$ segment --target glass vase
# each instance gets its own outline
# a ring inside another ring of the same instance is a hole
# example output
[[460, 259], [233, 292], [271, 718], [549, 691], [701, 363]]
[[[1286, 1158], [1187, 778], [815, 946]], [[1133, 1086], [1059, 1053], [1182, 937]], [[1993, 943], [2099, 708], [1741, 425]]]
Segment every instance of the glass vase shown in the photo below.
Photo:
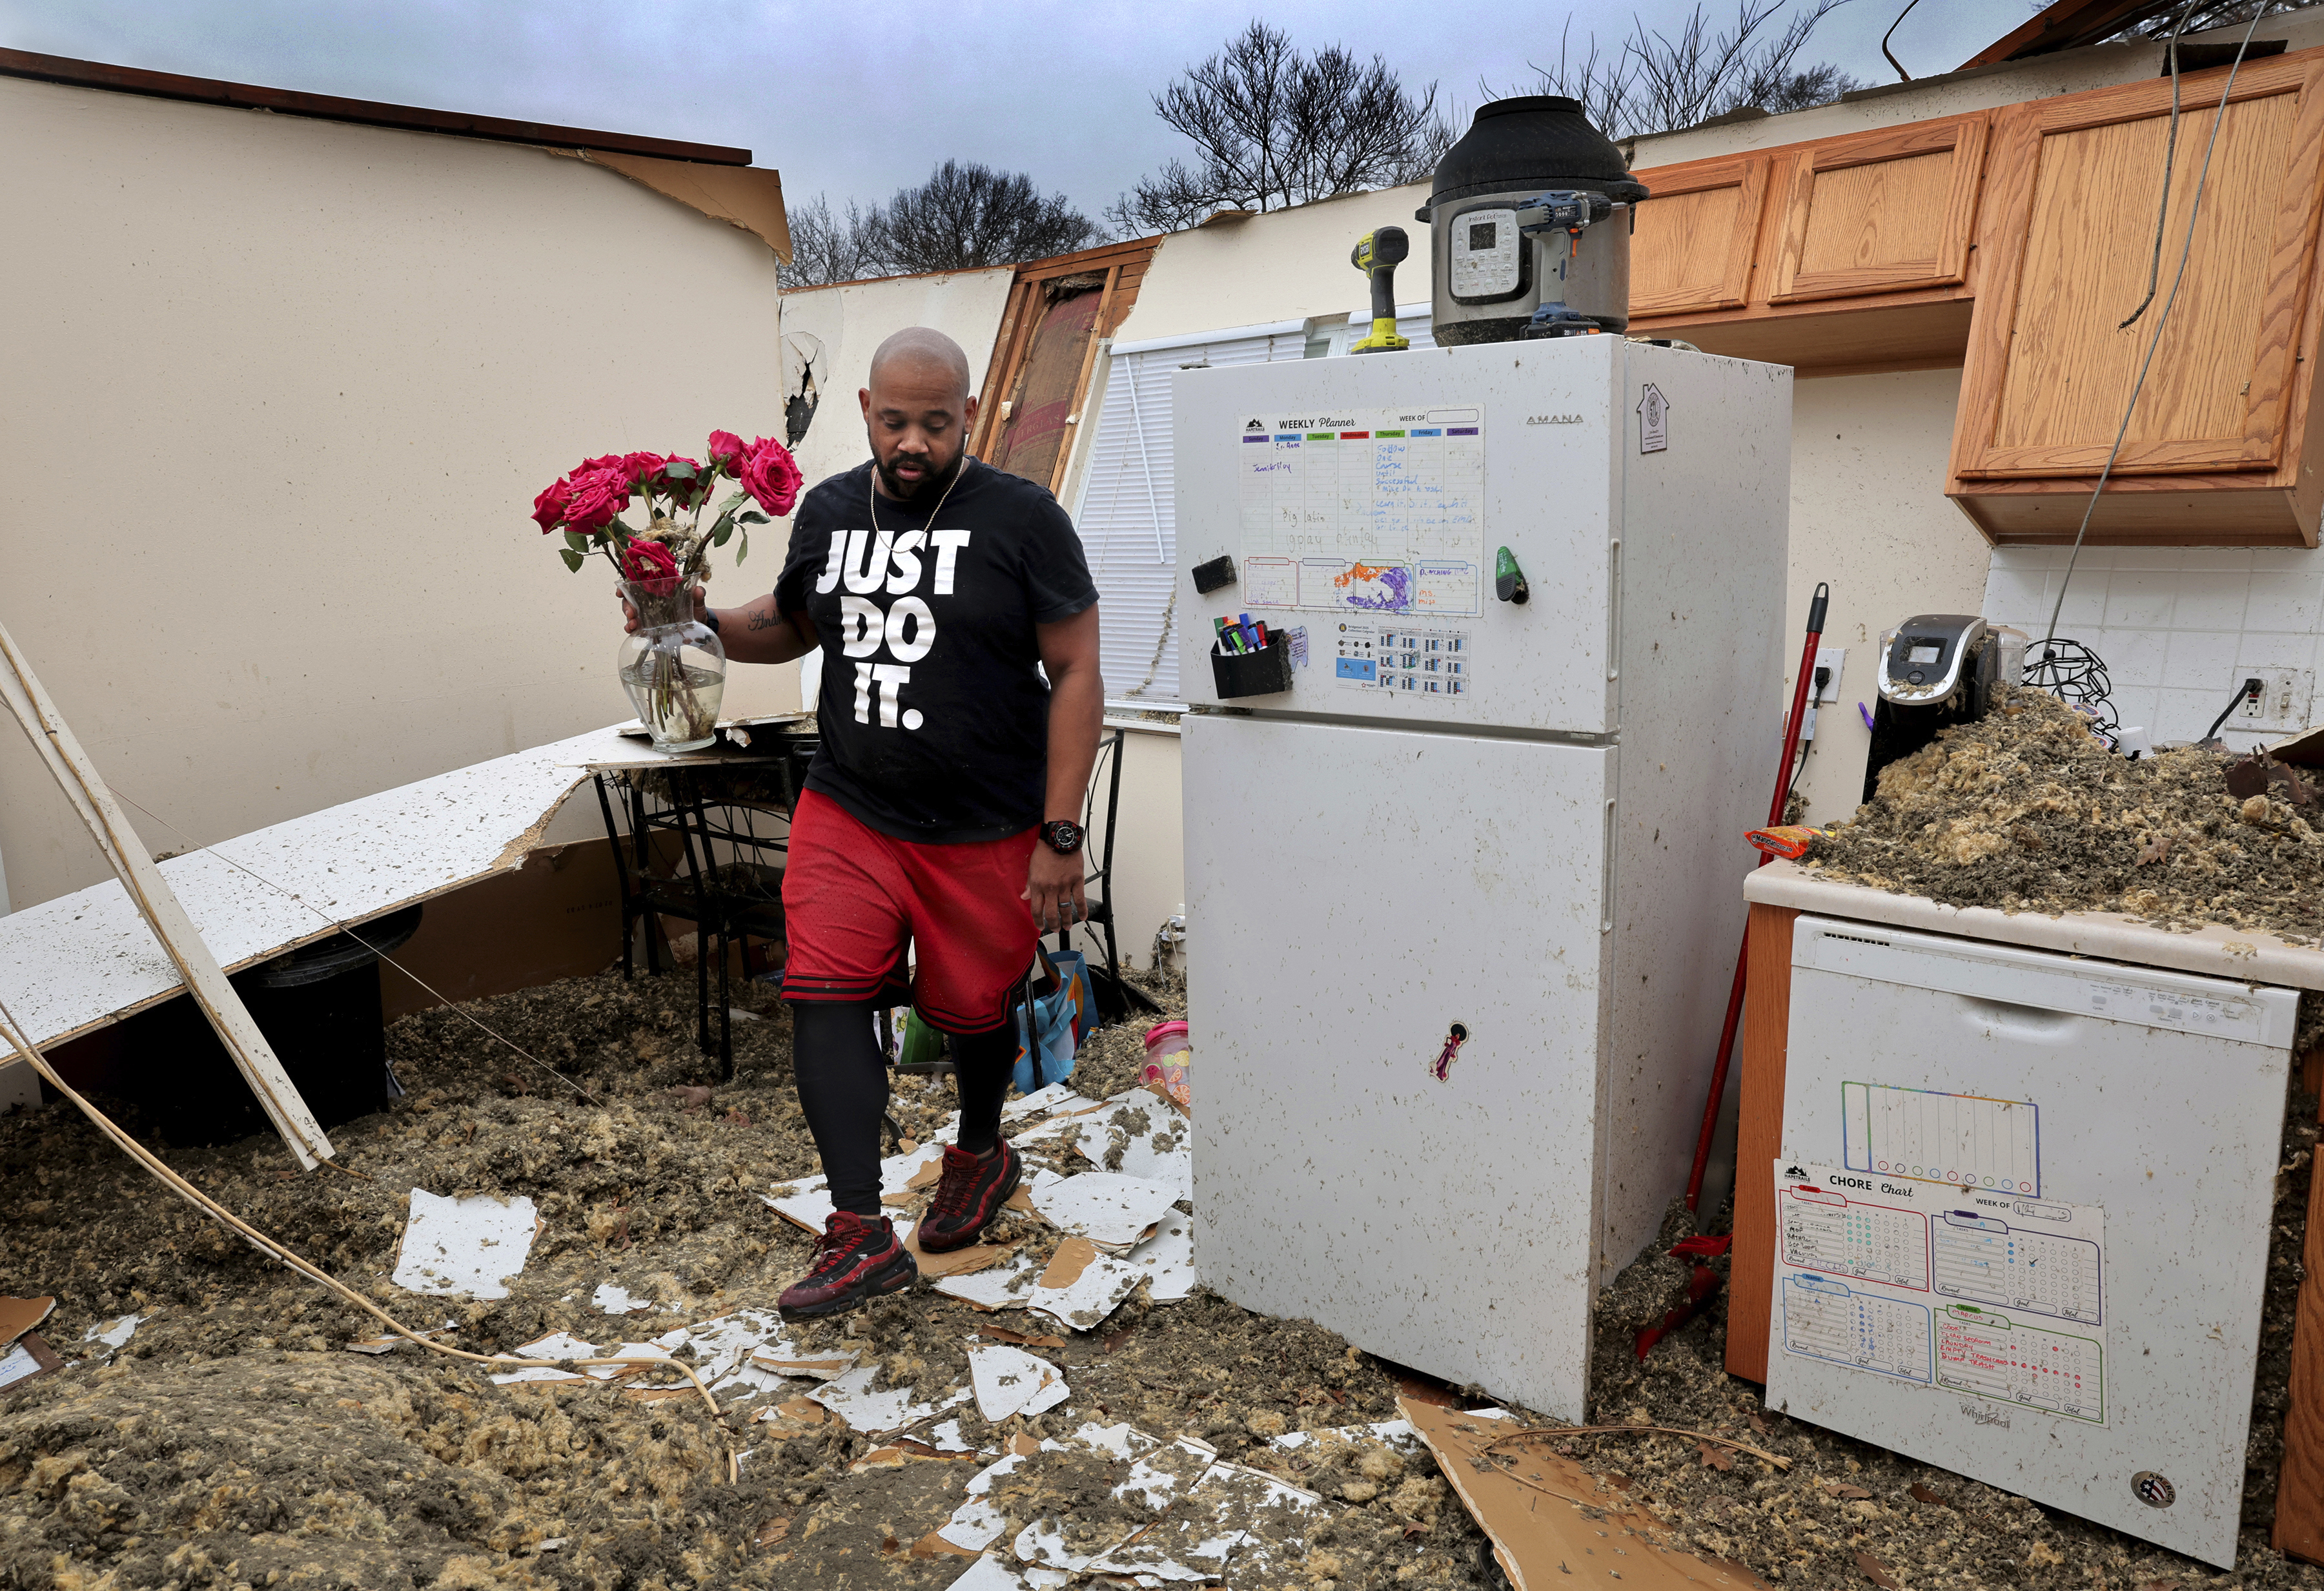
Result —
[[728, 661], [717, 635], [695, 617], [690, 595], [680, 579], [665, 578], [622, 582], [622, 594], [638, 614], [638, 628], [623, 637], [617, 656], [617, 671], [627, 695], [656, 748], [670, 752], [692, 751], [713, 745]]

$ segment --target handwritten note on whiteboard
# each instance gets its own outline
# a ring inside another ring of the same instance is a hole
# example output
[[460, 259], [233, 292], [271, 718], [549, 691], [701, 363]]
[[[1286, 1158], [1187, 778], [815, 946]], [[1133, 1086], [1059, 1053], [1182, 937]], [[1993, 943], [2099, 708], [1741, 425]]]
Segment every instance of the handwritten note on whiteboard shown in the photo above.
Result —
[[1305, 608], [1372, 615], [1474, 615], [1480, 611], [1485, 567], [1482, 410], [1480, 406], [1413, 410], [1375, 409], [1329, 414], [1245, 416], [1236, 443], [1242, 552], [1240, 563], [1244, 599], [1251, 608]]

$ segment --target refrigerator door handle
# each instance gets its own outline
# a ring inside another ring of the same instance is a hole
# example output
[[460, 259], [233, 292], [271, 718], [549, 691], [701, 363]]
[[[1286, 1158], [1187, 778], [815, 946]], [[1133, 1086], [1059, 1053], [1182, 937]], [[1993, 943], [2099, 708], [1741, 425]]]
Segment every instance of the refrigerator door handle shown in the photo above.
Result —
[[1601, 920], [1599, 931], [1609, 934], [1615, 928], [1614, 907], [1616, 876], [1617, 824], [1617, 798], [1609, 797], [1605, 800], [1601, 856]]

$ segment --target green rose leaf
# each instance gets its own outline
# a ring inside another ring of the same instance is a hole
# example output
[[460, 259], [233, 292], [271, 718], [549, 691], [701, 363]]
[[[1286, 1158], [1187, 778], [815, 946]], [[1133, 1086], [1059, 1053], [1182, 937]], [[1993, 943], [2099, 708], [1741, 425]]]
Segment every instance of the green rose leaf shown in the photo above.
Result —
[[723, 516], [729, 513], [746, 501], [748, 495], [747, 491], [737, 490], [718, 504], [718, 512]]
[[659, 473], [669, 479], [692, 480], [697, 476], [696, 466], [683, 462], [673, 462], [664, 466]]
[[766, 515], [754, 510], [741, 514], [738, 518], [738, 523], [745, 525], [756, 523], [771, 523]]
[[588, 538], [579, 533], [568, 530], [563, 532], [565, 541], [567, 546], [576, 555], [586, 556], [590, 550], [591, 545]]
[[568, 547], [558, 549], [558, 552], [569, 571], [577, 573], [582, 568], [584, 561], [583, 554]]
[[747, 558], [748, 542], [747, 538], [747, 530], [741, 532], [741, 539], [735, 561], [738, 566]]

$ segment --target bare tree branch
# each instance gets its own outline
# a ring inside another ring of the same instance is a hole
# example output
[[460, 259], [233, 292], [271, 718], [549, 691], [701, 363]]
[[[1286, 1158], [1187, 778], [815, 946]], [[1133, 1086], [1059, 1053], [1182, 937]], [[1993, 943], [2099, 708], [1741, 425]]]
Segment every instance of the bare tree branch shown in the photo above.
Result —
[[795, 260], [784, 274], [791, 285], [821, 285], [883, 276], [1010, 264], [1065, 254], [1106, 241], [1105, 230], [1073, 208], [1061, 193], [1044, 197], [1024, 173], [997, 171], [980, 163], [947, 161], [936, 168], [927, 183], [899, 190], [889, 202], [863, 212], [851, 200], [844, 217], [835, 215], [824, 194], [790, 212]]
[[1734, 23], [1725, 31], [1713, 31], [1700, 0], [1673, 32], [1650, 32], [1641, 20], [1611, 60], [1602, 55], [1594, 33], [1578, 61], [1571, 52], [1570, 23], [1554, 68], [1535, 63], [1539, 83], [1530, 91], [1569, 96], [1579, 100], [1591, 123], [1616, 138], [1678, 130], [1749, 106], [1778, 113], [1830, 102], [1862, 84], [1831, 63], [1795, 64], [1821, 19], [1850, 0], [1796, 0], [1800, 8], [1777, 26], [1776, 18], [1794, 0], [1738, 0]]
[[1173, 159], [1108, 208], [1108, 217], [1126, 231], [1173, 231], [1193, 226], [1222, 208], [1269, 210], [1419, 179], [1451, 143], [1454, 133], [1438, 108], [1434, 84], [1413, 94], [1380, 55], [1365, 62], [1338, 45], [1303, 56], [1282, 30], [1256, 20], [1216, 54], [1188, 69], [1153, 99], [1157, 116], [1196, 146], [1194, 162]]

